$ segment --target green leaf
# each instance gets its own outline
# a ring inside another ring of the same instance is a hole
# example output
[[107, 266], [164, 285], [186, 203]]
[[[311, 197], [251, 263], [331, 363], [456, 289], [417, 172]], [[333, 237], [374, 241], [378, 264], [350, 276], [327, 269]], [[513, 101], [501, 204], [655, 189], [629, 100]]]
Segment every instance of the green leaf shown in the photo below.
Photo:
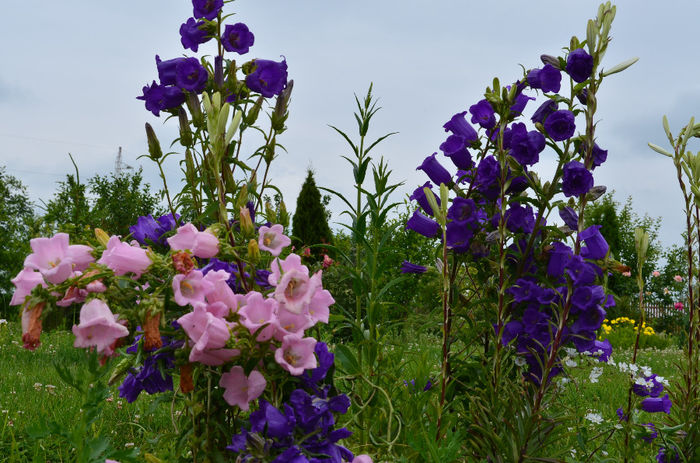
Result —
[[339, 345], [335, 347], [335, 355], [338, 362], [342, 370], [351, 375], [360, 374], [361, 372], [359, 364], [355, 355], [347, 346], [343, 345]]
[[330, 125], [329, 126], [342, 136], [352, 148], [356, 156], [360, 155], [359, 154], [357, 146], [353, 143], [351, 139], [342, 131], [334, 126]]

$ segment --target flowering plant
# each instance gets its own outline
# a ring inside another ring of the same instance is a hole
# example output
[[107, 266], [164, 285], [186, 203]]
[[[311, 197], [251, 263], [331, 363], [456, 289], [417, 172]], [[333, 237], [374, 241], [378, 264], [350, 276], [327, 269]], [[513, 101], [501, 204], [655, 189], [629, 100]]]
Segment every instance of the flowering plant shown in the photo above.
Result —
[[[329, 396], [329, 389], [317, 385], [333, 362], [331, 354], [307, 332], [318, 323], [328, 323], [330, 307], [335, 301], [322, 284], [322, 270], [312, 274], [297, 254], [289, 253], [290, 240], [283, 232], [289, 221], [283, 204], [276, 210], [262, 203], [266, 190], [273, 188], [267, 176], [285, 121], [293, 82], [287, 80], [287, 63], [254, 58], [240, 65], [223, 52], [245, 55], [254, 43], [254, 35], [244, 23], [226, 24], [222, 1], [193, 0], [193, 16], [180, 27], [182, 46], [193, 51], [210, 41], [217, 43], [213, 65], [203, 58], [187, 57], [164, 60], [155, 55], [159, 81], [146, 86], [139, 98], [156, 117], [165, 112], [178, 118], [186, 186], [172, 198], [163, 175], [162, 162], [176, 153], [163, 153], [152, 126], [146, 124], [149, 158], [159, 165], [171, 213], [160, 217], [142, 216], [130, 229], [130, 240], [95, 228], [95, 240], [73, 245], [67, 233], [32, 240], [25, 267], [12, 282], [17, 286], [11, 303], [22, 307], [23, 342], [29, 350], [39, 346], [43, 317], [73, 305], [81, 305], [79, 323], [73, 326], [74, 346], [92, 349], [106, 362], [111, 357], [120, 356], [109, 382], [121, 382], [118, 393], [132, 403], [144, 392], [152, 394], [170, 391], [185, 404], [187, 412], [181, 419], [181, 435], [189, 437], [189, 450], [182, 455], [195, 461], [221, 460], [244, 448], [228, 443], [239, 433], [248, 413], [252, 422], [288, 401], [298, 401], [293, 419], [307, 433], [317, 436], [301, 446], [315, 455], [311, 461], [352, 461], [352, 453], [335, 443], [351, 434], [346, 429], [334, 430], [332, 416], [350, 405], [346, 396]], [[243, 133], [254, 126], [268, 99], [276, 96], [264, 145], [251, 155], [259, 161], [254, 168], [241, 161]], [[317, 411], [319, 401], [329, 403], [324, 412]], [[298, 387], [307, 383], [313, 395]], [[257, 180], [264, 161], [262, 183]]]

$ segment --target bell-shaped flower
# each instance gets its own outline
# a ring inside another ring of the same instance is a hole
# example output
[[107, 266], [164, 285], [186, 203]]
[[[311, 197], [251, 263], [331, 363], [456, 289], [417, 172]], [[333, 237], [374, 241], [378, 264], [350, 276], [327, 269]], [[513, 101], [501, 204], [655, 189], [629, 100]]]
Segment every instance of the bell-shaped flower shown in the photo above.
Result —
[[275, 325], [274, 338], [279, 341], [283, 340], [285, 336], [292, 334], [303, 336], [305, 330], [315, 324], [308, 315], [303, 313], [299, 314], [293, 313], [286, 310], [277, 310]]
[[206, 231], [200, 232], [192, 223], [188, 223], [178, 228], [175, 235], [167, 239], [168, 244], [172, 250], [190, 250], [194, 256], [202, 258], [210, 258], [215, 256], [219, 250], [219, 245], [217, 237]]
[[189, 361], [198, 362], [208, 365], [220, 365], [241, 352], [237, 350], [224, 348], [230, 337], [229, 327], [226, 321], [207, 311], [206, 304], [196, 303], [193, 311], [180, 317], [177, 321], [194, 344], [190, 353]]
[[263, 294], [253, 291], [245, 295], [246, 301], [244, 306], [240, 309], [239, 313], [241, 316], [240, 324], [247, 328], [253, 334], [265, 325], [266, 325], [258, 334], [256, 340], [262, 342], [271, 339], [276, 329], [275, 324], [277, 318], [275, 314], [279, 305], [276, 300], [272, 298], [263, 298]]
[[308, 310], [308, 314], [314, 324], [318, 322], [327, 323], [329, 322], [329, 307], [336, 302], [328, 290], [323, 289], [319, 286], [316, 291], [309, 304]]
[[269, 227], [264, 225], [260, 227], [258, 243], [259, 249], [270, 252], [275, 257], [279, 256], [283, 248], [289, 246], [291, 243], [291, 239], [283, 234], [283, 228], [281, 224], [276, 224]]
[[97, 263], [108, 267], [118, 276], [124, 275], [128, 273], [134, 273], [137, 279], [141, 274], [145, 272], [152, 262], [148, 256], [146, 250], [121, 241], [118, 236], [111, 236], [107, 244], [107, 247], [100, 258]]
[[440, 229], [439, 223], [425, 216], [416, 210], [408, 220], [405, 228], [409, 229], [429, 238], [435, 237], [438, 233]]
[[465, 116], [467, 111], [455, 114], [446, 124], [442, 125], [446, 132], [449, 131], [454, 134], [462, 136], [468, 143], [477, 140], [478, 136], [476, 131], [466, 120]]
[[669, 414], [672, 404], [668, 394], [663, 397], [652, 397], [642, 400], [641, 405], [642, 410], [650, 413], [654, 413], [663, 412]]
[[301, 257], [297, 254], [290, 254], [286, 259], [282, 260], [275, 258], [270, 265], [271, 272], [268, 277], [269, 284], [276, 286], [281, 278], [282, 274], [290, 270], [295, 269], [304, 272], [308, 275], [308, 268], [301, 264]]
[[214, 285], [209, 280], [205, 279], [201, 271], [197, 270], [193, 270], [186, 275], [178, 274], [173, 277], [172, 285], [174, 300], [179, 306], [185, 306], [189, 304], [194, 305], [198, 303], [203, 303], [206, 295], [214, 289]]
[[418, 170], [423, 170], [433, 183], [439, 186], [441, 184], [449, 185], [452, 181], [452, 176], [440, 163], [436, 158], [437, 153], [433, 153], [433, 154], [425, 158], [422, 164], [415, 169]]
[[47, 286], [41, 273], [25, 267], [15, 278], [10, 281], [15, 285], [15, 289], [16, 287], [9, 305], [20, 305], [24, 303], [26, 298], [34, 288], [40, 285], [45, 288]]
[[292, 375], [297, 376], [301, 375], [306, 369], [312, 369], [317, 367], [317, 361], [314, 353], [314, 349], [317, 342], [315, 338], [303, 338], [299, 335], [291, 334], [283, 337], [282, 346], [275, 351], [275, 359], [278, 364]]
[[296, 267], [285, 271], [279, 280], [275, 289], [273, 297], [280, 303], [281, 307], [291, 312], [298, 314], [305, 312], [314, 295], [318, 285], [318, 281], [309, 278], [307, 270]]
[[259, 371], [253, 370], [247, 377], [241, 366], [233, 366], [230, 371], [222, 375], [218, 385], [224, 389], [223, 397], [229, 405], [236, 405], [245, 411], [249, 411], [249, 403], [259, 397], [265, 389], [266, 385], [266, 381], [263, 375]]
[[68, 251], [69, 245], [69, 235], [65, 233], [59, 233], [51, 238], [35, 238], [29, 241], [33, 253], [26, 257], [24, 264], [25, 267], [39, 271], [49, 283], [55, 284], [59, 284], [66, 280], [71, 274], [73, 270], [73, 261]]
[[82, 306], [80, 313], [80, 323], [72, 328], [73, 333], [76, 337], [73, 347], [95, 347], [100, 354], [109, 355], [113, 353], [114, 344], [116, 340], [129, 334], [128, 329], [117, 321], [117, 316], [113, 314], [105, 302], [99, 299], [93, 299]]
[[584, 241], [585, 246], [581, 247], [581, 256], [587, 259], [597, 260], [604, 259], [608, 252], [609, 246], [605, 239], [600, 232], [601, 225], [592, 225], [581, 232], [579, 238]]

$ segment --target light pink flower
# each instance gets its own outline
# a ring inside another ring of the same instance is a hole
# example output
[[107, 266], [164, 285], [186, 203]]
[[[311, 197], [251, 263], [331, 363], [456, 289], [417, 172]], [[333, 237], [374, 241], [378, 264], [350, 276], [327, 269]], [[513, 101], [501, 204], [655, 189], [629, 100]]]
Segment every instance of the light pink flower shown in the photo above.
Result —
[[44, 287], [47, 287], [43, 277], [40, 272], [31, 270], [31, 269], [25, 267], [15, 278], [11, 280], [16, 287], [9, 305], [20, 305], [24, 303], [26, 296], [28, 296], [35, 287], [40, 285]]
[[129, 334], [128, 328], [117, 322], [117, 317], [111, 311], [105, 302], [99, 299], [93, 299], [82, 306], [80, 313], [80, 321], [79, 325], [74, 325], [72, 330], [76, 338], [74, 343], [74, 347], [96, 347], [98, 353], [105, 355], [111, 355], [113, 352], [113, 346], [116, 340]]
[[681, 282], [683, 281], [683, 277], [679, 275], [676, 275], [673, 277], [676, 282]]
[[624, 271], [626, 272], [622, 272], [622, 276], [629, 277], [631, 277], [631, 271]]
[[239, 351], [232, 349], [223, 349], [230, 337], [230, 334], [227, 322], [211, 313], [207, 311], [206, 304], [198, 303], [194, 305], [194, 311], [184, 315], [177, 320], [180, 325], [194, 344], [190, 353], [190, 362], [198, 362], [209, 365], [219, 365], [239, 354]]
[[268, 278], [268, 281], [270, 285], [276, 286], [283, 273], [292, 269], [296, 269], [306, 273], [308, 276], [308, 268], [301, 264], [301, 257], [297, 254], [291, 254], [284, 260], [280, 260], [279, 258], [275, 258], [272, 262], [270, 267], [271, 273]]
[[260, 331], [256, 339], [260, 342], [269, 340], [273, 335], [275, 331], [275, 323], [277, 319], [275, 313], [279, 304], [274, 299], [268, 298], [263, 298], [262, 294], [253, 291], [246, 295], [246, 303], [239, 311], [242, 317], [240, 323], [247, 328], [252, 335], [264, 325], [268, 325]]
[[220, 379], [219, 386], [225, 389], [223, 396], [226, 401], [229, 405], [236, 405], [245, 411], [249, 411], [249, 403], [259, 397], [265, 389], [266, 385], [266, 381], [263, 375], [259, 371], [255, 370], [251, 371], [250, 375], [246, 377], [244, 370], [241, 366], [234, 366], [228, 373], [224, 373]]
[[207, 294], [213, 290], [214, 286], [210, 281], [205, 279], [201, 271], [197, 270], [192, 270], [186, 275], [178, 274], [173, 277], [172, 285], [174, 297], [173, 298], [176, 303], [181, 306], [185, 306], [189, 304], [194, 305], [198, 303], [203, 303]]
[[207, 301], [211, 304], [217, 302], [223, 303], [227, 308], [226, 313], [222, 317], [227, 316], [231, 312], [237, 312], [240, 304], [241, 304], [244, 297], [243, 295], [236, 295], [226, 281], [231, 277], [229, 273], [223, 270], [219, 270], [217, 271], [209, 271], [204, 277], [204, 279], [212, 284], [212, 289], [207, 292], [206, 297]]
[[335, 301], [329, 291], [318, 287], [309, 305], [308, 312], [314, 323], [321, 322], [327, 324], [329, 321], [329, 306], [335, 303]]
[[89, 246], [83, 245], [69, 245], [67, 251], [67, 255], [71, 260], [73, 264], [73, 270], [82, 272], [92, 263], [96, 261], [92, 255], [93, 248]]
[[190, 250], [194, 256], [202, 258], [210, 258], [215, 256], [219, 250], [219, 245], [217, 237], [206, 231], [200, 232], [192, 223], [188, 223], [178, 228], [175, 235], [166, 239], [172, 250]]
[[275, 329], [274, 338], [279, 341], [283, 340], [285, 336], [292, 334], [303, 336], [305, 330], [315, 324], [307, 314], [298, 314], [283, 310], [278, 309], [275, 324]]
[[369, 456], [365, 454], [363, 454], [355, 456], [351, 463], [373, 463], [373, 460]]
[[137, 279], [142, 275], [152, 263], [145, 250], [137, 246], [132, 246], [127, 243], [122, 242], [117, 235], [110, 237], [107, 247], [100, 258], [97, 263], [108, 267], [118, 276], [124, 275], [128, 273], [134, 273]]
[[267, 251], [276, 257], [280, 254], [283, 248], [291, 244], [291, 239], [283, 234], [283, 228], [281, 224], [276, 224], [271, 227], [264, 226], [264, 225], [259, 228], [259, 239], [258, 241], [259, 249]]
[[308, 369], [312, 369], [317, 367], [317, 362], [314, 353], [314, 349], [317, 342], [316, 339], [310, 337], [306, 338], [293, 334], [283, 336], [282, 346], [275, 351], [275, 361], [293, 376], [298, 376]]
[[660, 276], [660, 272], [657, 270], [656, 270], [652, 272], [652, 277], [658, 277]]
[[55, 284], [59, 284], [67, 279], [73, 271], [73, 263], [71, 258], [68, 254], [69, 242], [69, 235], [65, 233], [59, 233], [51, 238], [33, 238], [30, 242], [33, 253], [27, 256], [23, 266], [39, 271], [49, 283]]

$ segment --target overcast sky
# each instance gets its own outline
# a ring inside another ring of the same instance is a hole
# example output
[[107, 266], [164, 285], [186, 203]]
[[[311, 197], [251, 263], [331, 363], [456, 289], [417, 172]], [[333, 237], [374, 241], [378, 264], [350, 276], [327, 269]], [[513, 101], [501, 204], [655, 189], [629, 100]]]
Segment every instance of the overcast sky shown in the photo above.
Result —
[[[272, 165], [272, 180], [281, 188], [292, 211], [308, 166], [314, 166], [317, 184], [351, 191], [351, 170], [339, 155], [350, 154], [341, 138], [328, 127], [330, 123], [355, 134], [353, 93], [363, 95], [371, 81], [383, 108], [374, 118], [370, 136], [399, 131], [373, 153], [386, 157], [397, 181], [407, 181], [400, 194], [408, 194], [426, 179], [414, 169], [447, 137], [441, 126], [453, 115], [479, 100], [494, 76], [508, 83], [523, 75], [519, 63], [527, 68], [540, 67], [539, 54], [560, 54], [573, 34], [585, 39], [586, 20], [596, 14], [598, 2], [583, 0], [518, 1], [426, 0], [239, 0], [225, 8], [238, 14], [230, 22], [245, 22], [255, 35], [255, 44], [247, 56], [279, 60], [284, 55], [295, 83], [288, 128], [280, 141], [289, 150]], [[4, 19], [0, 40], [4, 44], [0, 72], [0, 164], [27, 185], [32, 200], [48, 199], [65, 175], [74, 171], [67, 152], [76, 158], [82, 179], [112, 172], [119, 145], [128, 166], [143, 166], [145, 177], [157, 189], [161, 186], [154, 164], [136, 158], [147, 150], [143, 122], [152, 123], [165, 146], [176, 136], [177, 125], [152, 116], [136, 98], [144, 85], [157, 78], [154, 55], [169, 59], [183, 55], [177, 30], [193, 14], [189, 0], [52, 1], [40, 0], [32, 2], [2, 2]], [[667, 245], [679, 241], [683, 225], [681, 197], [671, 161], [647, 149], [647, 141], [666, 146], [660, 117], [668, 115], [674, 133], [700, 112], [700, 62], [695, 39], [700, 2], [689, 0], [668, 2], [620, 0], [612, 31], [613, 39], [603, 64], [604, 69], [637, 55], [641, 60], [628, 70], [607, 79], [599, 96], [598, 145], [609, 150], [608, 162], [595, 171], [595, 182], [615, 190], [619, 202], [632, 195], [636, 211], [662, 218], [661, 239]], [[171, 185], [181, 179], [176, 158], [171, 159], [167, 173]], [[546, 175], [549, 156], [542, 156], [540, 171]], [[205, 44], [198, 55], [213, 53], [213, 44]], [[334, 221], [343, 205], [333, 201]]]

